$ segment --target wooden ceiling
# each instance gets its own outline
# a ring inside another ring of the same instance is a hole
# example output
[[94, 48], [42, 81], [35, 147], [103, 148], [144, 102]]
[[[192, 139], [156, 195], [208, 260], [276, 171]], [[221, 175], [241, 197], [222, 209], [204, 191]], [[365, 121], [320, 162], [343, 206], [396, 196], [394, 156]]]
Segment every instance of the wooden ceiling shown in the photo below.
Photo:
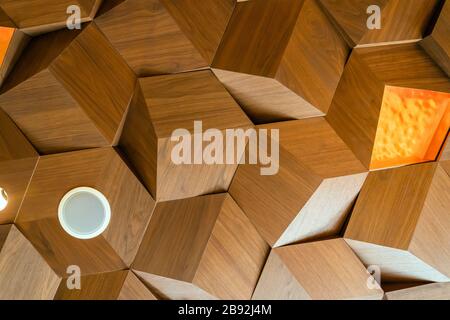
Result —
[[[0, 195], [7, 205], [0, 213], [0, 299], [119, 299], [144, 300], [167, 299], [318, 299], [450, 299], [450, 36], [450, 0], [40, 0], [0, 0]], [[173, 164], [172, 152], [177, 144], [171, 133], [183, 128], [186, 136], [196, 140], [195, 123], [201, 120], [203, 129], [224, 133], [229, 129], [279, 130], [279, 169], [275, 175], [260, 175], [265, 163], [219, 163]], [[83, 240], [70, 236], [59, 223], [58, 209], [64, 194], [77, 187], [91, 187], [101, 192], [109, 202], [112, 216], [107, 229], [96, 238]], [[66, 27], [72, 13], [79, 13], [81, 29]], [[381, 29], [369, 28], [368, 20], [380, 13]]]

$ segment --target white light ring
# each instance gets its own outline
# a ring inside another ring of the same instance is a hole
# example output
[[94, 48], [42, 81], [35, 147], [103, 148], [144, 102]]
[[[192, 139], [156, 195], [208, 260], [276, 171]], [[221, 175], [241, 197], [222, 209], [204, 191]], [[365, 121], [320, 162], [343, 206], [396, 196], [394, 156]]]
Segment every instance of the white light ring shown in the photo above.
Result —
[[[85, 240], [94, 238], [102, 234], [106, 230], [109, 225], [111, 217], [111, 209], [109, 203], [107, 199], [102, 193], [95, 189], [88, 187], [79, 187], [74, 189], [73, 189], [64, 195], [59, 204], [58, 209], [58, 217], [61, 227], [70, 235], [75, 238]], [[80, 234], [72, 230], [66, 223], [63, 217], [63, 213], [64, 207], [68, 200], [74, 195], [83, 192], [88, 193], [95, 196], [100, 201], [104, 208], [105, 218], [102, 224], [95, 232], [88, 234]]]

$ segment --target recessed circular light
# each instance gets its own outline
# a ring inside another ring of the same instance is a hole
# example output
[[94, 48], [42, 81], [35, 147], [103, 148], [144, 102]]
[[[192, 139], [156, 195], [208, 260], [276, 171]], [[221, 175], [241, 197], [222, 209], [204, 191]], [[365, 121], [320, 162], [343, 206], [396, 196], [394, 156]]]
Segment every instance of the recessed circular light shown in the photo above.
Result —
[[72, 236], [79, 239], [91, 239], [96, 237], [105, 231], [109, 224], [111, 215], [111, 211], [109, 203], [105, 196], [97, 190], [87, 187], [79, 187], [68, 192], [62, 199], [58, 208], [58, 216], [60, 224], [65, 231]]
[[2, 211], [7, 207], [8, 203], [8, 196], [6, 192], [3, 188], [0, 187], [0, 211]]

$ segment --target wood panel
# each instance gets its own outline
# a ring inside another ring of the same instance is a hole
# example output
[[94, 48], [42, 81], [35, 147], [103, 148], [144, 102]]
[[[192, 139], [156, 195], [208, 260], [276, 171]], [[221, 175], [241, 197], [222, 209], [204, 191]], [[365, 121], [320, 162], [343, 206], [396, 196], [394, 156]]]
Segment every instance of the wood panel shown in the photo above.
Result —
[[373, 279], [355, 255], [342, 239], [331, 240], [278, 248], [273, 250], [265, 267], [253, 296], [254, 300], [267, 299], [286, 300], [284, 299], [303, 300], [361, 300], [365, 299], [376, 300], [382, 300], [383, 292], [380, 287], [375, 285], [373, 289], [367, 286]]
[[[184, 128], [191, 133], [190, 138], [194, 137], [194, 121], [202, 121], [202, 129], [205, 131], [212, 128], [222, 130], [237, 128], [247, 129], [254, 126], [231, 97], [210, 71], [199, 71], [190, 73], [144, 78], [139, 80], [140, 89], [138, 88], [123, 130], [120, 146], [131, 162], [156, 200], [165, 201], [185, 198], [210, 193], [222, 192], [227, 190], [237, 166], [236, 164], [228, 164], [200, 165], [193, 162], [179, 165], [173, 163], [171, 157], [173, 149], [178, 143], [170, 138], [175, 130]], [[191, 140], [192, 145], [194, 148], [194, 139]]]
[[263, 123], [323, 115], [327, 112], [350, 51], [345, 42], [335, 29], [315, 0], [298, 1], [286, 0], [280, 1], [270, 0], [268, 1], [250, 1], [238, 2], [213, 63], [214, 72], [236, 98], [255, 123]]
[[180, 72], [207, 67], [208, 63], [202, 56], [197, 49], [183, 32], [173, 17], [160, 0], [143, 1], [139, 0], [126, 0], [96, 18], [95, 22], [111, 43], [124, 58], [136, 74], [141, 77], [145, 76]]
[[437, 21], [430, 35], [425, 38], [421, 43], [422, 46], [427, 52], [440, 66], [450, 77], [450, 43], [448, 40], [447, 34], [450, 27], [450, 2], [446, 1], [444, 4]]
[[151, 292], [145, 287], [131, 271], [117, 271], [108, 273], [85, 276], [80, 278], [80, 289], [69, 289], [66, 283], [67, 279], [63, 279], [54, 298], [56, 300], [155, 300], [155, 298]]
[[25, 193], [31, 178], [38, 159], [38, 155], [34, 149], [19, 130], [5, 113], [0, 108], [0, 187], [6, 191], [8, 199], [8, 205], [0, 214], [0, 224], [13, 223], [21, 205]]
[[450, 300], [450, 283], [436, 283], [432, 284], [417, 286], [410, 288], [388, 292], [386, 294], [386, 299], [389, 300]]
[[[61, 31], [33, 39], [24, 56], [14, 70], [12, 78], [7, 81], [0, 97], [0, 105], [16, 123], [41, 153], [45, 154], [112, 145], [116, 143], [127, 108], [132, 96], [135, 83], [135, 77], [130, 69], [109, 44], [94, 24], [90, 24], [81, 31]], [[36, 97], [41, 101], [40, 106], [35, 103]], [[43, 49], [50, 45], [52, 50]]]
[[[428, 27], [432, 20], [433, 16], [439, 5], [439, 1], [415, 0], [408, 1], [396, 0], [377, 0], [373, 1], [365, 0], [346, 0], [342, 1], [332, 0], [319, 0], [324, 8], [325, 8], [352, 47], [358, 46], [377, 45], [389, 43], [406, 42], [421, 39], [426, 33]], [[366, 13], [370, 5], [377, 5], [381, 10], [381, 29], [368, 30], [367, 23], [370, 15]]]
[[69, 16], [67, 13], [67, 8], [72, 5], [76, 5], [80, 7], [81, 20], [84, 22], [92, 20], [102, 0], [79, 0], [75, 1], [63, 0], [45, 0], [38, 3], [33, 0], [0, 0], [0, 7], [7, 16], [23, 31], [31, 35], [36, 35], [52, 31], [66, 27], [66, 22]]
[[435, 163], [432, 163], [370, 173], [359, 197], [344, 236], [352, 247], [366, 264], [374, 264], [382, 266], [383, 277], [390, 280], [436, 281], [447, 281], [450, 252], [448, 247], [442, 244], [448, 243], [446, 228], [449, 223], [448, 219], [450, 180], [448, 175], [441, 166]]
[[[13, 31], [12, 38], [6, 43], [2, 43], [2, 47], [6, 45], [6, 48], [2, 48], [2, 53], [5, 53], [2, 56], [2, 60], [0, 68], [0, 86], [2, 85], [5, 79], [9, 74], [22, 52], [25, 47], [29, 41], [29, 36], [28, 36], [19, 30], [14, 28]], [[3, 30], [0, 32], [4, 32]]]
[[11, 229], [0, 253], [0, 286], [3, 290], [0, 290], [0, 300], [51, 300], [56, 292], [61, 278], [52, 270], [38, 252], [32, 245], [20, 232], [14, 225]]
[[268, 251], [268, 247], [231, 197], [226, 194], [219, 194], [168, 202], [158, 204], [156, 208], [136, 259], [132, 267], [143, 281], [164, 297], [172, 299], [183, 299], [191, 296], [198, 299], [210, 299], [214, 297], [221, 299], [249, 299], [253, 291], [262, 268]]
[[385, 100], [386, 88], [391, 87], [409, 88], [417, 90], [425, 90], [446, 93], [450, 92], [450, 81], [443, 71], [430, 59], [418, 44], [405, 44], [399, 45], [385, 46], [355, 49], [346, 67], [327, 116], [328, 121], [344, 141], [367, 168], [373, 169], [372, 156], [380, 118], [380, 111]]
[[260, 126], [259, 129], [280, 130], [280, 161], [278, 174], [271, 176], [262, 176], [260, 170], [264, 165], [256, 165], [244, 164], [239, 166], [229, 191], [232, 196], [247, 215], [267, 242], [272, 246], [280, 246], [331, 235], [337, 234], [357, 195], [367, 174], [366, 170], [323, 118], [292, 121]]
[[[133, 260], [150, 217], [154, 206], [154, 201], [113, 149], [105, 148], [41, 157], [16, 222], [19, 227], [58, 274], [63, 275], [68, 265], [76, 264], [80, 266], [83, 275], [125, 269]], [[111, 211], [111, 221], [106, 231], [99, 237], [88, 240], [82, 240], [76, 239], [65, 233], [58, 221], [58, 206], [61, 199], [68, 191], [81, 186], [93, 187], [103, 193], [110, 203]]]

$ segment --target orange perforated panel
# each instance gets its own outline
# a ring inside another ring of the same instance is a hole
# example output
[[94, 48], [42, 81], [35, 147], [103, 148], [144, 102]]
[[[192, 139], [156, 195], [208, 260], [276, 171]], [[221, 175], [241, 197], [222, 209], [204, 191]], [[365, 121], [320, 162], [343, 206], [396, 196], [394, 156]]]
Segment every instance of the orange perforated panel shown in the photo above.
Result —
[[13, 35], [15, 29], [13, 28], [4, 27], [0, 27], [0, 64], [2, 64], [6, 55], [9, 46], [12, 39]]
[[435, 160], [444, 141], [450, 126], [450, 94], [423, 90], [410, 89], [395, 87], [387, 87], [384, 94], [378, 127], [372, 156], [371, 169], [378, 169], [424, 162]]

